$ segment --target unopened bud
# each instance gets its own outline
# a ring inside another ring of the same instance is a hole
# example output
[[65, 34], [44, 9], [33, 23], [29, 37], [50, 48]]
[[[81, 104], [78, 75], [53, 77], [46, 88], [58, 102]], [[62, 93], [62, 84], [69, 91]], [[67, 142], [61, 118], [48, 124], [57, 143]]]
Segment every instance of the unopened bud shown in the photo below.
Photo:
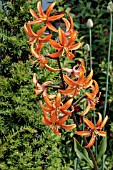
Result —
[[87, 23], [87, 27], [90, 28], [94, 27], [93, 26], [93, 22], [92, 19], [88, 19]]
[[89, 50], [90, 52], [90, 48], [89, 44], [85, 44], [84, 49], [85, 50], [88, 52]]
[[113, 2], [110, 1], [108, 4], [107, 9], [108, 12], [113, 12]]

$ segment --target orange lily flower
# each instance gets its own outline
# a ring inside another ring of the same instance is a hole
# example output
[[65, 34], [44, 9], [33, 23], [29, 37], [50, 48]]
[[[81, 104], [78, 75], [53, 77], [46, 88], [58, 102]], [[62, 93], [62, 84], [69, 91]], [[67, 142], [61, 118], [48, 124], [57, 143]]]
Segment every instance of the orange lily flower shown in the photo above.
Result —
[[50, 34], [47, 36], [45, 36], [47, 37], [42, 39], [41, 37], [46, 29], [48, 27], [45, 26], [39, 30], [35, 33], [33, 31], [30, 24], [29, 23], [28, 21], [27, 25], [25, 22], [24, 26], [24, 30], [26, 34], [27, 34], [29, 38], [29, 42], [32, 42], [37, 39], [44, 43], [45, 42], [46, 42], [51, 38], [52, 34]]
[[[44, 98], [44, 100], [46, 104], [46, 106], [42, 105], [42, 102], [40, 102], [41, 107], [44, 112], [46, 112], [50, 113], [54, 111], [55, 112], [59, 112], [65, 115], [69, 115], [68, 116], [74, 111], [74, 107], [72, 105], [71, 107], [73, 99], [72, 98], [70, 99], [64, 104], [61, 102], [61, 95], [59, 92], [56, 97], [56, 100], [55, 101], [48, 99], [50, 98], [46, 95]], [[66, 110], [70, 107], [70, 105], [72, 110], [70, 111]]]
[[106, 132], [102, 131], [102, 129], [105, 125], [108, 119], [108, 116], [105, 117], [103, 121], [102, 120], [102, 115], [99, 113], [98, 112], [99, 118], [95, 126], [91, 121], [84, 117], [83, 118], [84, 122], [87, 124], [90, 129], [89, 131], [85, 130], [87, 131], [76, 131], [76, 134], [82, 136], [89, 136], [91, 134], [92, 135], [90, 140], [89, 143], [84, 147], [86, 148], [90, 148], [94, 143], [97, 135], [104, 137], [106, 137]]
[[56, 20], [57, 20], [63, 17], [65, 15], [63, 14], [56, 15], [54, 16], [50, 16], [50, 14], [53, 9], [55, 5], [55, 2], [50, 4], [46, 11], [46, 13], [44, 13], [41, 5], [41, 1], [40, 0], [37, 4], [37, 8], [39, 13], [38, 15], [34, 10], [30, 9], [30, 11], [31, 15], [37, 20], [31, 21], [29, 21], [29, 24], [34, 24], [45, 23], [47, 27], [51, 30], [55, 32], [58, 32], [56, 28], [49, 22]]
[[[101, 91], [100, 93], [99, 91], [99, 87], [97, 82], [94, 80], [93, 79], [94, 85], [92, 83], [91, 87], [92, 93], [88, 92], [83, 92], [86, 94], [87, 98], [90, 103], [90, 109], [93, 110], [95, 109], [95, 106], [99, 99], [101, 94]], [[99, 96], [97, 98], [96, 96], [98, 92], [99, 92]]]
[[76, 40], [78, 32], [77, 31], [75, 32], [72, 30], [70, 30], [70, 38], [67, 38], [65, 35], [64, 31], [63, 31], [60, 27], [58, 31], [59, 35], [59, 39], [60, 43], [58, 43], [55, 41], [51, 39], [50, 38], [49, 42], [53, 48], [56, 48], [54, 49], [58, 50], [58, 52], [51, 54], [48, 55], [52, 58], [57, 58], [65, 52], [67, 57], [68, 57], [69, 60], [72, 60], [74, 58], [74, 54], [71, 52], [69, 51], [76, 50], [81, 47], [81, 43], [80, 42], [76, 44], [73, 43], [76, 41]]
[[67, 75], [71, 76], [69, 75], [79, 77], [81, 70], [84, 74], [86, 71], [84, 61], [81, 59], [79, 59], [80, 64], [75, 65], [72, 69], [67, 68], [63, 68], [61, 69], [65, 71], [69, 74]]
[[74, 29], [74, 25], [72, 17], [70, 15], [70, 23], [66, 18], [62, 18], [62, 19], [65, 23], [66, 27], [66, 31], [65, 34], [66, 36], [70, 36], [70, 30], [73, 30]]
[[59, 92], [63, 94], [66, 94], [71, 95], [69, 94], [76, 96], [79, 94], [80, 89], [86, 88], [90, 87], [93, 82], [92, 78], [93, 74], [93, 70], [91, 70], [90, 74], [86, 77], [84, 79], [84, 72], [81, 71], [80, 74], [78, 78], [79, 79], [75, 81], [69, 78], [68, 76], [64, 75], [63, 76], [63, 77], [65, 81], [68, 85], [68, 88], [65, 90], [59, 90]]
[[44, 44], [43, 43], [39, 43], [37, 44], [35, 50], [34, 47], [33, 48], [35, 42], [34, 41], [31, 45], [31, 52], [34, 57], [36, 57], [36, 60], [32, 62], [34, 63], [35, 62], [39, 62], [40, 63], [40, 67], [44, 67], [49, 70], [53, 72], [56, 72], [60, 70], [61, 69], [55, 69], [51, 67], [48, 65], [47, 66], [48, 60], [42, 55], [40, 55], [40, 51], [42, 47]]
[[33, 82], [36, 87], [35, 92], [36, 96], [37, 95], [43, 92], [43, 96], [46, 96], [47, 94], [47, 86], [52, 83], [51, 81], [47, 81], [45, 82], [41, 85], [39, 84], [36, 78], [36, 73], [34, 73], [33, 78]]
[[44, 112], [43, 115], [42, 121], [43, 123], [53, 129], [51, 130], [56, 134], [60, 136], [61, 134], [58, 129], [58, 125], [59, 126], [64, 129], [67, 130], [71, 130], [75, 128], [76, 126], [76, 124], [66, 125], [63, 123], [67, 120], [68, 116], [69, 115], [66, 115], [60, 118], [58, 118], [58, 113], [56, 112], [51, 112], [50, 117], [48, 117], [46, 112]]

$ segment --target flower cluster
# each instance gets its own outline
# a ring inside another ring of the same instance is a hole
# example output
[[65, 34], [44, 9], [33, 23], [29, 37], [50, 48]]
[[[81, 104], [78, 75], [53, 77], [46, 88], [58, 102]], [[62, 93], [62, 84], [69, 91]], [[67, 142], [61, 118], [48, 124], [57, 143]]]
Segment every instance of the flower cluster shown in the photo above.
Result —
[[[53, 72], [59, 72], [61, 77], [62, 85], [55, 86], [53, 82], [49, 81], [45, 82], [41, 85], [38, 81], [36, 77], [36, 73], [34, 73], [33, 78], [33, 82], [35, 86], [35, 94], [37, 95], [42, 94], [44, 100], [39, 103], [43, 112], [42, 123], [50, 127], [55, 134], [61, 135], [59, 127], [66, 130], [70, 130], [74, 129], [77, 125], [76, 121], [73, 124], [67, 125], [66, 122], [68, 118], [72, 118], [73, 113], [76, 117], [75, 109], [76, 105], [80, 103], [83, 99], [85, 104], [86, 102], [86, 107], [79, 114], [80, 118], [82, 117], [84, 122], [87, 124], [85, 131], [78, 131], [74, 132], [78, 135], [83, 136], [87, 136], [92, 135], [91, 139], [86, 147], [88, 148], [93, 145], [96, 137], [98, 135], [105, 137], [107, 132], [101, 131], [107, 121], [108, 117], [107, 115], [102, 122], [102, 115], [98, 112], [99, 118], [96, 125], [95, 125], [89, 120], [85, 117], [88, 113], [90, 111], [95, 109], [95, 106], [98, 101], [100, 97], [99, 87], [97, 82], [93, 78], [93, 69], [87, 76], [87, 70], [86, 70], [84, 61], [81, 59], [78, 60], [78, 62], [72, 69], [68, 68], [62, 68], [60, 62], [61, 57], [67, 57], [68, 60], [73, 60], [75, 56], [73, 52], [81, 47], [82, 43], [78, 40], [77, 35], [78, 37], [78, 31], [74, 30], [74, 24], [71, 16], [68, 21], [65, 17], [63, 13], [56, 15], [51, 16], [51, 13], [56, 2], [50, 4], [45, 13], [44, 12], [41, 5], [41, 1], [37, 3], [38, 15], [34, 10], [30, 9], [30, 14], [36, 19], [24, 24], [24, 32], [28, 35], [29, 39], [29, 43], [31, 48], [31, 53], [35, 60], [29, 59], [33, 62], [39, 63], [40, 67], [44, 67], [44, 68]], [[41, 51], [43, 47], [48, 42], [50, 46], [56, 50], [54, 53], [48, 53], [42, 56]], [[62, 21], [65, 25], [65, 31], [60, 27], [57, 29], [52, 25], [52, 21], [58, 20], [62, 18]], [[53, 68], [48, 65], [49, 61], [55, 59], [58, 63], [58, 68]], [[33, 31], [32, 25], [42, 24], [43, 22], [44, 26], [36, 32]], [[55, 94], [48, 94], [48, 87], [54, 88]], [[54, 33], [58, 35], [57, 39], [54, 39], [53, 36]]]

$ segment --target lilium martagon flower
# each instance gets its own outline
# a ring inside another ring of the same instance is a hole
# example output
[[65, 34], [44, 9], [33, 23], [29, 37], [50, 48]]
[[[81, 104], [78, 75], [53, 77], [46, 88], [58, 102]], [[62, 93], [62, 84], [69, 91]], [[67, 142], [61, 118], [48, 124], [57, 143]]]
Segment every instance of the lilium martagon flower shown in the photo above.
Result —
[[62, 94], [66, 94], [76, 96], [80, 93], [79, 92], [81, 89], [90, 87], [93, 82], [92, 78], [93, 74], [93, 70], [91, 70], [90, 74], [86, 77], [84, 77], [84, 71], [81, 71], [78, 78], [76, 79], [78, 80], [74, 80], [65, 75], [63, 75], [64, 80], [68, 86], [67, 89], [63, 90], [58, 89], [60, 90], [58, 91]]
[[48, 117], [47, 112], [44, 112], [43, 114], [42, 123], [50, 127], [55, 134], [60, 136], [61, 134], [59, 131], [58, 126], [59, 126], [64, 129], [67, 130], [71, 130], [75, 128], [76, 126], [76, 124], [67, 125], [63, 123], [67, 122], [66, 121], [68, 117], [68, 115], [64, 115], [64, 116], [59, 118], [58, 116], [58, 112], [56, 111], [54, 111], [50, 113], [50, 117]]
[[36, 78], [36, 73], [34, 73], [33, 78], [33, 82], [36, 88], [35, 89], [35, 94], [38, 95], [41, 93], [43, 93], [43, 96], [46, 96], [47, 94], [47, 86], [53, 83], [51, 81], [47, 81], [45, 82], [41, 85], [39, 84], [37, 79]]
[[65, 14], [53, 15], [55, 16], [50, 16], [50, 14], [53, 9], [55, 5], [55, 2], [51, 3], [48, 7], [46, 11], [46, 12], [45, 14], [42, 8], [41, 2], [40, 0], [37, 4], [37, 8], [39, 13], [38, 15], [33, 9], [30, 9], [30, 11], [31, 15], [36, 19], [33, 21], [29, 21], [29, 24], [34, 24], [45, 23], [47, 27], [51, 30], [55, 32], [59, 32], [58, 31], [51, 23], [51, 21], [54, 21], [59, 19], [63, 17], [64, 15]]
[[53, 48], [54, 48], [59, 51], [52, 54], [49, 54], [50, 58], [54, 58], [52, 59], [60, 57], [62, 54], [66, 53], [66, 55], [70, 61], [71, 60], [74, 58], [74, 54], [70, 51], [75, 50], [76, 50], [81, 47], [81, 43], [79, 42], [75, 44], [74, 43], [76, 40], [78, 32], [76, 30], [76, 32], [72, 30], [70, 32], [70, 38], [66, 37], [64, 31], [59, 27], [58, 33], [59, 35], [59, 41], [60, 41], [59, 43], [54, 40], [50, 39], [49, 42]]
[[[94, 86], [92, 83], [91, 88], [92, 92], [91, 93], [89, 92], [84, 92], [87, 97], [87, 99], [90, 103], [90, 109], [93, 110], [95, 109], [95, 106], [96, 104], [99, 100], [101, 93], [102, 92], [99, 92], [99, 88], [98, 83], [94, 80], [93, 79]], [[99, 96], [97, 98], [97, 94], [99, 93]]]
[[83, 147], [87, 148], [90, 148], [95, 142], [96, 137], [99, 136], [106, 137], [106, 132], [104, 131], [102, 131], [102, 129], [105, 125], [108, 119], [108, 118], [107, 114], [102, 122], [102, 115], [100, 113], [96, 113], [99, 115], [99, 118], [95, 126], [91, 121], [84, 117], [83, 118], [84, 121], [88, 127], [89, 129], [90, 127], [90, 130], [80, 131], [76, 131], [76, 134], [81, 136], [84, 137], [82, 136], [87, 136], [92, 135], [90, 140], [88, 144], [85, 146]]
[[[73, 99], [71, 98], [65, 103], [63, 104], [61, 101], [61, 95], [62, 94], [58, 93], [55, 100], [50, 100], [48, 96], [47, 95], [44, 97], [44, 101], [46, 104], [46, 106], [42, 105], [42, 102], [40, 102], [41, 107], [43, 111], [49, 113], [55, 111], [56, 111], [65, 115], [69, 115], [67, 116], [71, 115], [74, 110], [74, 107], [72, 105]], [[72, 111], [68, 110], [71, 106], [71, 110]]]
[[61, 71], [59, 70], [61, 69], [56, 69], [51, 67], [47, 64], [48, 62], [48, 61], [45, 56], [41, 55], [40, 56], [40, 51], [44, 44], [40, 42], [37, 44], [36, 43], [36, 47], [34, 50], [34, 47], [33, 47], [35, 43], [34, 41], [32, 44], [31, 42], [31, 51], [32, 55], [36, 58], [36, 61], [34, 62], [38, 62], [40, 65], [40, 67], [44, 67], [50, 71], [55, 72]]

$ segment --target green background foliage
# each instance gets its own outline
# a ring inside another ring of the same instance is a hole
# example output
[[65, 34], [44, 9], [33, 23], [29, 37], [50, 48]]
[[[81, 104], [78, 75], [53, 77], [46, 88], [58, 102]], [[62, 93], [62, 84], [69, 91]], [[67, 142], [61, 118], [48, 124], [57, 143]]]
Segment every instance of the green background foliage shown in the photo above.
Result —
[[[0, 20], [1, 24], [0, 31], [0, 134], [1, 138], [0, 143], [0, 156], [1, 160], [0, 169], [5, 170], [9, 169], [13, 170], [17, 169], [45, 170], [70, 170], [76, 167], [77, 154], [74, 150], [74, 138], [73, 140], [74, 131], [70, 132], [62, 131], [62, 137], [59, 137], [53, 134], [50, 129], [41, 123], [42, 113], [39, 103], [41, 96], [35, 96], [34, 91], [34, 87], [32, 80], [33, 72], [36, 72], [40, 83], [42, 83], [47, 80], [54, 80], [58, 85], [58, 75], [51, 74], [50, 72], [40, 68], [36, 65], [31, 63], [28, 59], [31, 54], [28, 43], [28, 39], [23, 29], [24, 23], [32, 19], [29, 10], [31, 8], [37, 11], [36, 6], [38, 0], [28, 1], [24, 0], [16, 1], [18, 0], [6, 1], [4, 0], [0, 9]], [[92, 29], [92, 36], [93, 50], [92, 48], [93, 62], [94, 78], [99, 84], [102, 94], [96, 110], [103, 113], [103, 107], [105, 91], [106, 73], [106, 66], [108, 50], [109, 32], [109, 14], [106, 9], [109, 1], [95, 0], [91, 1], [81, 0], [76, 1], [56, 0], [56, 4], [54, 12], [65, 12], [65, 17], [72, 16], [74, 21], [75, 27], [79, 32], [79, 37], [84, 36], [83, 45], [87, 43], [89, 44], [89, 31], [86, 25], [87, 20], [90, 18], [94, 21], [94, 26]], [[110, 70], [109, 89], [107, 111], [109, 118], [106, 128], [108, 135], [107, 143], [108, 147], [105, 156], [105, 169], [110, 170], [112, 169], [113, 155], [112, 147], [113, 147], [113, 78], [113, 42], [112, 44]], [[90, 169], [86, 161], [83, 160], [79, 161], [79, 165], [77, 170], [85, 168]], [[81, 53], [76, 55], [77, 57], [85, 58], [89, 65], [89, 55], [86, 56], [83, 49], [81, 49]], [[53, 67], [55, 64], [53, 61], [52, 63]], [[100, 170], [101, 168], [101, 161], [100, 163]], [[57, 25], [60, 23], [54, 23]]]

